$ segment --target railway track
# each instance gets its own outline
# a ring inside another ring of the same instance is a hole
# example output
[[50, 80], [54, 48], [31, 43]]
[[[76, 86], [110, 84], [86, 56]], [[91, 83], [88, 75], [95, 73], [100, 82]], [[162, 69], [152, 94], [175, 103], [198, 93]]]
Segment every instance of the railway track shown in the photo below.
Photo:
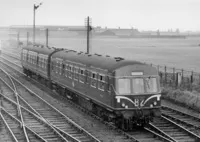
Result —
[[1, 112], [0, 115], [0, 125], [1, 131], [0, 140], [4, 142], [14, 142], [15, 141], [13, 135], [12, 137], [11, 131], [10, 131], [8, 126], [6, 124], [3, 118]]
[[142, 128], [132, 131], [134, 132], [127, 132], [130, 136], [134, 136], [134, 138], [138, 140], [140, 142], [171, 142], [173, 141], [159, 134], [154, 131], [153, 130], [153, 129], [146, 127], [144, 129], [140, 129]]
[[14, 58], [18, 60], [20, 60], [20, 49], [17, 53], [15, 49], [14, 51], [12, 48], [12, 50], [8, 48], [7, 47], [5, 51], [5, 49], [1, 49], [3, 50], [3, 54], [10, 56], [12, 56], [12, 58]]
[[[13, 133], [14, 137], [19, 141], [29, 141], [34, 135], [41, 140], [39, 141], [74, 141], [78, 142], [83, 141], [87, 142], [92, 141], [100, 141], [83, 129], [59, 111], [26, 87], [20, 82], [16, 79], [1, 69], [0, 75], [4, 78], [0, 78], [2, 83], [3, 83], [7, 86], [1, 87], [2, 92], [0, 95], [2, 99], [1, 102], [1, 113], [6, 123], [7, 121], [8, 126]], [[15, 123], [12, 121], [10, 121], [14, 119], [19, 122]], [[6, 82], [10, 79], [9, 83]], [[9, 79], [4, 79], [8, 77]], [[17, 130], [14, 128], [18, 128]], [[29, 135], [32, 133], [33, 135]], [[29, 134], [28, 131], [26, 131], [29, 130]]]
[[[178, 124], [179, 124], [186, 129], [200, 136], [200, 118], [192, 115], [187, 114], [178, 110], [174, 109], [171, 108], [166, 106], [162, 106], [162, 115], [169, 119], [174, 121]], [[199, 138], [200, 140], [200, 137]]]
[[190, 142], [195, 142], [200, 141], [200, 137], [187, 129], [173, 121], [164, 116], [159, 117], [161, 118], [156, 118], [153, 124], [152, 122], [150, 125], [155, 128], [156, 131], [162, 135], [163, 135], [173, 141]]
[[[3, 107], [1, 107], [1, 116], [3, 121], [6, 125], [10, 133], [13, 138], [14, 141], [26, 142], [29, 141], [40, 142], [44, 141], [41, 137], [27, 126], [24, 126], [26, 130], [26, 135], [24, 132], [22, 128], [23, 123], [19, 121], [16, 117], [12, 115], [12, 114], [11, 112], [10, 114], [11, 108], [7, 108], [7, 106], [10, 106], [8, 102], [4, 101], [3, 103]], [[13, 109], [14, 111], [14, 108], [12, 108]], [[26, 139], [28, 138], [28, 140]], [[27, 135], [27, 138], [26, 137]]]
[[[137, 141], [140, 142], [138, 141], [144, 142], [149, 141], [153, 141], [157, 142], [162, 141], [178, 141], [172, 137], [174, 136], [172, 136], [168, 135], [168, 134], [161, 130], [157, 127], [156, 126], [156, 125], [152, 123], [149, 127], [142, 130], [137, 130], [133, 132], [127, 133], [120, 130], [117, 131], [122, 131], [119, 133], [122, 133], [127, 137], [133, 140], [133, 141]], [[105, 123], [111, 127], [115, 127], [111, 125], [113, 124], [109, 124], [105, 122]], [[18, 65], [15, 63], [19, 68], [21, 66], [19, 65]], [[87, 111], [82, 108], [80, 108], [84, 111]], [[100, 118], [96, 118], [99, 119], [100, 121]], [[9, 56], [11, 56], [10, 54]], [[93, 115], [92, 113], [91, 115]], [[94, 117], [96, 117], [95, 115]]]

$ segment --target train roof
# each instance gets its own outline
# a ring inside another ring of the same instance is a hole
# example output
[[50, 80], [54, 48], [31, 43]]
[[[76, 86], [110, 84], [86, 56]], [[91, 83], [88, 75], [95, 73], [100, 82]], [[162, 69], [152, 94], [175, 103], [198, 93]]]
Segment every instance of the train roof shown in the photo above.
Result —
[[123, 58], [119, 57], [115, 57], [105, 56], [97, 54], [89, 54], [81, 52], [77, 52], [72, 50], [62, 50], [57, 52], [52, 55], [52, 58], [59, 58], [65, 60], [67, 60], [73, 62], [82, 64], [87, 66], [91, 66], [93, 67], [102, 69], [107, 70], [112, 72], [113, 71], [118, 68], [129, 65], [135, 65], [137, 64], [144, 65], [146, 64], [137, 61], [127, 60]]
[[50, 54], [56, 50], [58, 50], [58, 49], [50, 47], [42, 46], [43, 45], [38, 45], [32, 46], [34, 45], [28, 45], [30, 46], [26, 46], [21, 49], [26, 49], [27, 50], [36, 52], [42, 54], [49, 55]]

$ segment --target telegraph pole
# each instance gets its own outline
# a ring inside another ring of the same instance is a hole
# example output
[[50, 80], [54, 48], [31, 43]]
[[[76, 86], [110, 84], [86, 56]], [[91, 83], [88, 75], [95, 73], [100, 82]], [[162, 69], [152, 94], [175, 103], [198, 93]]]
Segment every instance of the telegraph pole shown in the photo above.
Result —
[[33, 12], [33, 46], [35, 43], [35, 7], [36, 7], [34, 3]]
[[90, 41], [89, 43], [90, 36], [90, 32], [92, 29], [91, 25], [91, 21], [89, 17], [89, 15], [86, 20], [87, 34], [87, 53], [90, 54]]
[[42, 6], [42, 3], [38, 4], [40, 5], [35, 5], [34, 3], [33, 10], [33, 46], [35, 43], [35, 12], [37, 9], [37, 7], [38, 9], [41, 4]]
[[48, 34], [49, 31], [47, 27], [46, 32], [46, 47], [48, 47], [48, 40], [49, 32]]

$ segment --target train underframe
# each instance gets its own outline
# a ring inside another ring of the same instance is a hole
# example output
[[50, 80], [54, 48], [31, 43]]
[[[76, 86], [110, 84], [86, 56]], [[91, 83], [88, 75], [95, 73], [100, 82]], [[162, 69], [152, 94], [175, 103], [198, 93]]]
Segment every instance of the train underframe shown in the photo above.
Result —
[[144, 127], [144, 126], [149, 124], [149, 122], [153, 120], [154, 117], [160, 116], [160, 110], [159, 108], [149, 109], [138, 109], [130, 111], [120, 110], [121, 111], [112, 110], [105, 108], [94, 102], [83, 97], [72, 91], [67, 88], [64, 88], [55, 83], [51, 82], [48, 80], [36, 74], [29, 70], [23, 68], [23, 72], [28, 76], [37, 80], [51, 89], [56, 91], [57, 93], [66, 98], [71, 100], [75, 103], [82, 106], [84, 108], [95, 114], [104, 120], [108, 122], [113, 123], [118, 127], [126, 131], [130, 131], [136, 128], [140, 127]]

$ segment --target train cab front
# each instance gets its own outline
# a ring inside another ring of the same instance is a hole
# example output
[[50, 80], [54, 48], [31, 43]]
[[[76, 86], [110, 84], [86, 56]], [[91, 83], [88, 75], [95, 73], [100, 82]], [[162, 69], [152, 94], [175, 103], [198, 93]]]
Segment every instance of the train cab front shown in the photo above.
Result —
[[131, 123], [136, 123], [140, 125], [147, 123], [153, 119], [153, 118], [161, 115], [160, 109], [161, 105], [161, 94], [159, 81], [159, 77], [156, 69], [150, 66], [144, 65], [139, 65], [136, 70], [133, 66], [131, 66], [126, 67], [126, 69], [121, 69], [120, 71], [116, 72], [115, 85], [115, 107], [119, 116], [123, 119], [127, 121], [131, 121]]

